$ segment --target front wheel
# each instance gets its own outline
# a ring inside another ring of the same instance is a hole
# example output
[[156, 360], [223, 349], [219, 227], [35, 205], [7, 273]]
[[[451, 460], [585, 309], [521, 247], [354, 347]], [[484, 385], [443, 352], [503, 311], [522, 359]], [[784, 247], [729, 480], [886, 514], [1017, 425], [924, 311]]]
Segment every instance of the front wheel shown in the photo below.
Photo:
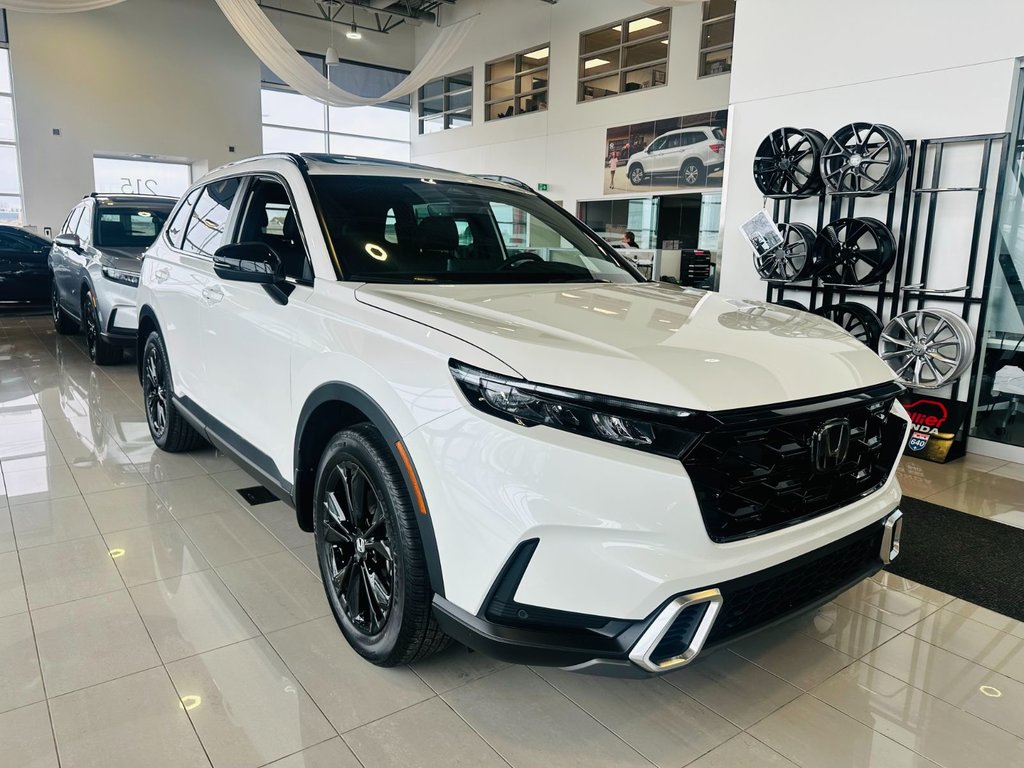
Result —
[[336, 434], [322, 456], [316, 477], [314, 523], [317, 553], [326, 594], [337, 623], [351, 646], [364, 658], [382, 667], [411, 663], [443, 649], [450, 641], [433, 619], [431, 607], [432, 593], [414, 512], [405, 481], [382, 435], [370, 425], [363, 424]]
[[69, 335], [75, 333], [77, 326], [60, 305], [59, 294], [59, 290], [55, 279], [53, 279], [51, 285], [51, 313], [54, 327], [57, 334], [62, 335]]
[[82, 315], [85, 333], [87, 350], [90, 359], [97, 365], [111, 365], [120, 362], [123, 358], [123, 353], [121, 349], [104, 340], [101, 335], [101, 323], [97, 305], [94, 294], [89, 289], [83, 298]]
[[630, 182], [635, 186], [639, 186], [644, 182], [645, 176], [645, 172], [643, 168], [640, 164], [635, 164], [629, 168], [629, 174], [628, 172]]

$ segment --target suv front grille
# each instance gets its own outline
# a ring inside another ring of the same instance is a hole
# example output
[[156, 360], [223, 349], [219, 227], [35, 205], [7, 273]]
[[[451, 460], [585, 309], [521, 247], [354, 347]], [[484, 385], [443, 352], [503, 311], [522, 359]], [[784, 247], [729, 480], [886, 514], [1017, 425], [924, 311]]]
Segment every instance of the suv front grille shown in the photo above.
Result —
[[824, 549], [813, 552], [809, 558], [800, 559], [720, 585], [724, 604], [704, 646], [717, 644], [795, 613], [849, 586], [881, 568], [880, 550], [883, 533], [882, 526], [876, 524], [847, 537]]
[[[878, 489], [887, 479], [901, 451], [906, 422], [889, 412], [900, 389], [896, 384], [887, 384], [822, 402], [709, 414], [717, 422], [683, 460], [696, 494], [707, 531], [712, 541], [727, 542], [762, 534], [838, 509]], [[845, 421], [849, 426], [849, 446], [843, 461], [833, 468], [816, 467], [813, 446], [816, 432], [831, 419]]]

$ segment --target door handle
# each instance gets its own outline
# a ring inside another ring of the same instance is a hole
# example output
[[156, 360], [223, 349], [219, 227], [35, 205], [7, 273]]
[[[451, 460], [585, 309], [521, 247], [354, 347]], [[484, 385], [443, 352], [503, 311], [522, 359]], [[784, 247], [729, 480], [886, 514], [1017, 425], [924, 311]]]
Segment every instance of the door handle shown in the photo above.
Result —
[[169, 269], [164, 267], [157, 269], [154, 273], [154, 281], [158, 283], [163, 283], [169, 278], [170, 274]]
[[224, 297], [224, 290], [218, 285], [214, 285], [210, 286], [205, 286], [202, 290], [202, 295], [209, 305], [215, 304], [221, 301]]

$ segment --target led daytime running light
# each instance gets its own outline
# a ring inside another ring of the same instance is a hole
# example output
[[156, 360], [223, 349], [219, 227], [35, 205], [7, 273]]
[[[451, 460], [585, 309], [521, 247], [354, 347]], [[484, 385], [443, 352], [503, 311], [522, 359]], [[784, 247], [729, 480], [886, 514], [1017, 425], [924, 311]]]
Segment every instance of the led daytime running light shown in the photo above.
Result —
[[113, 267], [103, 266], [102, 271], [103, 276], [108, 279], [126, 285], [135, 286], [139, 286], [139, 274], [134, 272], [118, 269]]

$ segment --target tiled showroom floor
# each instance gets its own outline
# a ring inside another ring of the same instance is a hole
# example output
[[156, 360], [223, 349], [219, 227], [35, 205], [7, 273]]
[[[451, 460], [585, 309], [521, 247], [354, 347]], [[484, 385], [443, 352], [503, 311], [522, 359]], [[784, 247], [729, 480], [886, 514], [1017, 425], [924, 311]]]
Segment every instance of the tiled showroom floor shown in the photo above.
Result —
[[[728, 768], [780, 766], [1024, 766], [1024, 625], [908, 581], [881, 574], [820, 610], [659, 680], [623, 681], [504, 665], [458, 648], [412, 668], [380, 670], [362, 661], [346, 646], [330, 615], [315, 571], [312, 538], [296, 529], [293, 514], [278, 502], [249, 509], [232, 490], [253, 484], [231, 462], [208, 449], [190, 456], [160, 454], [150, 443], [133, 364], [101, 369], [89, 365], [78, 338], [56, 338], [46, 317], [0, 317], [0, 763], [12, 768], [89, 767], [337, 768], [347, 766], [685, 766]], [[907, 493], [1013, 524], [1024, 525], [1024, 467], [972, 458], [944, 468], [913, 462], [901, 468]]]

